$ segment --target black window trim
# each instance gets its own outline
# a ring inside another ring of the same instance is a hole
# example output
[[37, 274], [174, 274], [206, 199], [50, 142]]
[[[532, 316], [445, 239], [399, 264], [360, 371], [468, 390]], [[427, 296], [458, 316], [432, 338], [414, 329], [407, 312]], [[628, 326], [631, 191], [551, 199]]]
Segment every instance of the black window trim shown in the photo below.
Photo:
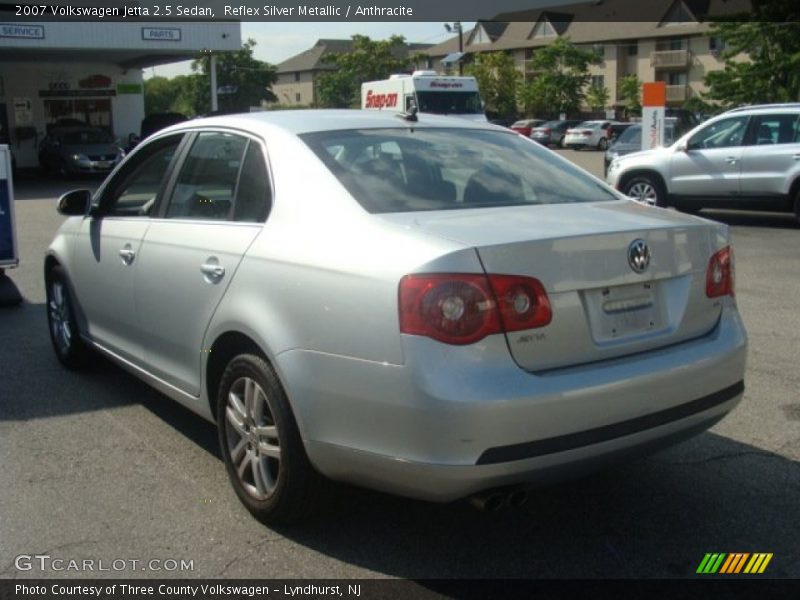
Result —
[[[171, 173], [178, 159], [185, 150], [188, 136], [184, 130], [179, 132], [172, 132], [155, 138], [136, 150], [135, 154], [107, 179], [95, 193], [92, 200], [91, 216], [97, 218], [145, 218], [150, 219], [155, 218], [163, 201], [170, 177], [163, 177], [156, 195], [156, 201], [149, 215], [113, 215], [108, 212], [110, 199], [130, 178], [152, 154], [156, 152], [172, 138], [182, 136], [167, 168], [166, 173]], [[146, 155], [144, 159], [140, 159], [142, 153]], [[136, 159], [135, 163], [130, 159]]]
[[[162, 189], [161, 196], [158, 201], [157, 212], [154, 210], [152, 218], [169, 222], [214, 223], [250, 225], [260, 226], [264, 224], [272, 211], [275, 196], [273, 172], [266, 145], [262, 138], [248, 131], [229, 127], [213, 126], [215, 127], [200, 127], [182, 130], [186, 137], [177, 162], [170, 165], [171, 173], [166, 186]], [[246, 143], [237, 175], [230, 211], [224, 220], [167, 218], [166, 214], [168, 205], [167, 199], [171, 198], [175, 185], [193, 144], [197, 137], [203, 133], [224, 133], [245, 138]], [[248, 150], [253, 142], [257, 143], [260, 147], [267, 175], [267, 191], [269, 196], [266, 216], [263, 222], [233, 221], [235, 210], [241, 173]]]

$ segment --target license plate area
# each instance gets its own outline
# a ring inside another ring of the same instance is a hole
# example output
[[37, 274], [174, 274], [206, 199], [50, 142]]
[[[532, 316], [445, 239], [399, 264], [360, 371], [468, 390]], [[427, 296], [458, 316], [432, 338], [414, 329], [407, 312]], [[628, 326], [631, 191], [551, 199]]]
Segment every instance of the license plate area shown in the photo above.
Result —
[[658, 281], [645, 283], [601, 288], [584, 292], [584, 301], [593, 337], [596, 343], [606, 343], [646, 336], [663, 330], [667, 326], [659, 291]]

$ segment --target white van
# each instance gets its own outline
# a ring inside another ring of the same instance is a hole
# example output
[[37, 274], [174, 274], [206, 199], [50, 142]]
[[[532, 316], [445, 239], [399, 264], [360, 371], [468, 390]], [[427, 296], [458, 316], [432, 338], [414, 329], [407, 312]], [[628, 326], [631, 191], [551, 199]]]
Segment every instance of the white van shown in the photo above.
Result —
[[434, 71], [415, 71], [412, 75], [405, 74], [391, 75], [389, 79], [362, 83], [361, 91], [362, 109], [381, 110], [385, 109], [400, 112], [407, 111], [413, 103], [421, 113], [458, 116], [478, 121], [487, 121], [475, 77], [457, 76], [440, 76]]

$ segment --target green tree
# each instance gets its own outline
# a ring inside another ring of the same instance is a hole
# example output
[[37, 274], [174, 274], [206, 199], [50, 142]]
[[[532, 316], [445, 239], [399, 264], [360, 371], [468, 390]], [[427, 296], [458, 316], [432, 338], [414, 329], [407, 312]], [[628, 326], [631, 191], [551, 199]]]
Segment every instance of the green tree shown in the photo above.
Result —
[[[253, 57], [253, 49], [256, 45], [256, 40], [248, 39], [239, 51], [216, 54], [217, 87], [227, 92], [218, 95], [219, 109], [229, 111], [247, 111], [250, 106], [259, 106], [262, 101], [273, 102], [278, 100], [270, 88], [277, 80], [276, 67]], [[191, 68], [196, 77], [187, 80], [184, 92], [190, 99], [196, 114], [202, 114], [210, 111], [210, 57], [203, 56], [193, 61]]]
[[[149, 114], [165, 112], [178, 112], [190, 116], [196, 115], [195, 104], [196, 97], [199, 93], [199, 89], [202, 84], [197, 73], [189, 75], [181, 75], [170, 78], [156, 76], [144, 81], [145, 113]], [[209, 91], [205, 90], [206, 96]]]
[[577, 111], [585, 95], [584, 91], [590, 80], [589, 66], [600, 62], [601, 58], [595, 51], [582, 49], [576, 46], [567, 38], [558, 38], [550, 44], [535, 51], [530, 62], [530, 69], [536, 75], [523, 86], [528, 89], [521, 90], [519, 95], [528, 106], [536, 106], [550, 113], [568, 113]]
[[629, 114], [641, 114], [642, 105], [641, 104], [641, 83], [636, 74], [629, 74], [621, 79], [619, 83], [619, 97], [626, 102], [626, 108]]
[[517, 86], [520, 79], [520, 74], [511, 55], [504, 52], [479, 53], [472, 64], [467, 67], [466, 74], [476, 78], [481, 96], [485, 104], [486, 111], [491, 114], [506, 117], [516, 116], [517, 110], [517, 100], [516, 96]]
[[387, 79], [391, 74], [405, 72], [410, 69], [411, 61], [406, 55], [406, 45], [404, 37], [395, 35], [386, 40], [374, 41], [363, 35], [353, 35], [352, 40], [352, 49], [344, 53], [330, 53], [323, 56], [323, 61], [333, 66], [333, 70], [324, 73], [316, 79], [317, 104], [324, 107], [343, 108], [360, 106], [360, 87], [363, 82]]
[[736, 16], [727, 21], [712, 24], [710, 35], [725, 43], [722, 55], [724, 66], [722, 70], [708, 73], [704, 80], [710, 91], [704, 97], [717, 101], [726, 106], [750, 103], [790, 102], [800, 100], [800, 8], [795, 0], [752, 0], [752, 13]]
[[593, 86], [595, 85], [589, 87], [585, 95], [586, 101], [590, 108], [594, 111], [599, 111], [603, 109], [608, 105], [609, 97], [609, 92], [607, 88], [603, 86]]

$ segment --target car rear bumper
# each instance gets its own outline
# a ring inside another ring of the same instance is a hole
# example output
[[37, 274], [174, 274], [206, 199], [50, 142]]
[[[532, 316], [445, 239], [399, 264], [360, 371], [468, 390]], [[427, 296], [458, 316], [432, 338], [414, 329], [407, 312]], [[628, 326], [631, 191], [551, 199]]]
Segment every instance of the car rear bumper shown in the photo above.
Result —
[[296, 351], [280, 355], [279, 369], [285, 381], [298, 382], [288, 388], [311, 462], [323, 473], [331, 477], [398, 494], [436, 501], [449, 501], [489, 488], [514, 484], [543, 483], [579, 474], [627, 454], [639, 455], [699, 433], [726, 415], [742, 399], [747, 339], [736, 309], [726, 309], [716, 329], [702, 338], [634, 356], [536, 374], [523, 371], [509, 359], [499, 359], [497, 340], [488, 338], [471, 347], [445, 348], [425, 338], [405, 337], [406, 365], [390, 365], [360, 361], [350, 365], [350, 375], [342, 376], [347, 361], [354, 360]]

